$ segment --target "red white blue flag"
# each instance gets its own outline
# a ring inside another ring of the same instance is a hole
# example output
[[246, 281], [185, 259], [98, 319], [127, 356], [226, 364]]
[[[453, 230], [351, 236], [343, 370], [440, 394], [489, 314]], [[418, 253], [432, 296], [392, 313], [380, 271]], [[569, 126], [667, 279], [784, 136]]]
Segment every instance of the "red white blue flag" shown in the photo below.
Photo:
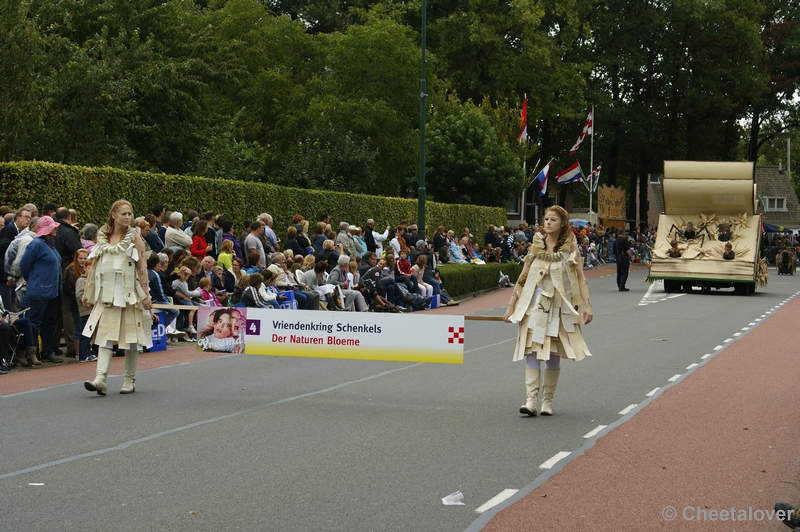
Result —
[[548, 181], [547, 178], [550, 166], [552, 160], [545, 165], [545, 166], [539, 173], [536, 178], [539, 185], [539, 196], [545, 196], [547, 192]]
[[578, 181], [582, 181], [584, 177], [578, 161], [575, 161], [572, 165], [565, 169], [557, 173], [557, 179], [559, 185], [564, 185], [573, 182]]

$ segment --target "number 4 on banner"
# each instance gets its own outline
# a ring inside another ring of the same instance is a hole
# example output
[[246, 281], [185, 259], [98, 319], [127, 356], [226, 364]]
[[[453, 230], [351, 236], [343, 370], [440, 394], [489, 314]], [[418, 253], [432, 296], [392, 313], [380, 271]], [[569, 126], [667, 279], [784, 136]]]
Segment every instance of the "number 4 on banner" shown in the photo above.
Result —
[[260, 320], [247, 320], [247, 334], [260, 335], [260, 324], [261, 326]]

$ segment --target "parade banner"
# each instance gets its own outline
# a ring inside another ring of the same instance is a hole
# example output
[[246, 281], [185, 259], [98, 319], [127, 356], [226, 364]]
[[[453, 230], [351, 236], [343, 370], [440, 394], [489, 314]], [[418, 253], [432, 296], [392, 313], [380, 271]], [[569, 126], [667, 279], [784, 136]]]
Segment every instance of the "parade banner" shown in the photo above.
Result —
[[260, 355], [440, 363], [463, 364], [464, 336], [464, 317], [460, 315], [421, 315], [244, 308], [198, 307], [198, 351], [214, 351]]
[[605, 226], [612, 227], [622, 227], [626, 214], [626, 200], [625, 192], [622, 188], [604, 185], [599, 187], [598, 202], [598, 218], [602, 220]]

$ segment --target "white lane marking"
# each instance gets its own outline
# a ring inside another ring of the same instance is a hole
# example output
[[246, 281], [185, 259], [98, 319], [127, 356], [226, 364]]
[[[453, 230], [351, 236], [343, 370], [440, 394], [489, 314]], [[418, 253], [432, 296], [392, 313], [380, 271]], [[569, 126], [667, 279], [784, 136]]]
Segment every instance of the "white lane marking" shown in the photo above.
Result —
[[517, 493], [518, 489], [504, 489], [504, 490], [482, 505], [475, 510], [479, 514], [484, 512], [490, 509]]
[[736, 337], [741, 336], [742, 333], [741, 332], [737, 332], [736, 334], [735, 332], [733, 336]]
[[572, 453], [563, 451], [558, 453], [548, 460], [543, 463], [538, 467], [541, 469], [549, 469], [553, 467], [557, 462], [565, 458]]
[[691, 369], [698, 366], [700, 364], [694, 363], [690, 365], [685, 369]]
[[747, 331], [751, 328], [749, 327], [744, 327], [740, 330], [745, 331]]
[[621, 411], [620, 410], [619, 415], [624, 415], [628, 413], [635, 408], [639, 404], [632, 404], [630, 405]]
[[724, 343], [728, 343], [734, 340], [732, 339], [734, 338], [726, 338], [728, 339], [724, 340]]
[[596, 435], [601, 431], [607, 427], [607, 425], [598, 425], [597, 427], [588, 433], [583, 436], [583, 437], [587, 439], [592, 437]]
[[721, 345], [716, 345], [714, 349], [715, 351], [718, 350], [722, 349], [725, 346]]
[[706, 354], [701, 357], [701, 359], [705, 359], [712, 355], [711, 353], [707, 354]]
[[675, 375], [669, 379], [668, 380], [669, 382], [673, 382], [680, 378], [682, 376], [679, 374], [677, 374]]
[[649, 286], [647, 291], [640, 301], [639, 306], [646, 306], [647, 304], [657, 302], [652, 300], [651, 295], [656, 285], [660, 283], [661, 288], [663, 289], [663, 280], [657, 280]]
[[655, 388], [646, 394], [647, 397], [652, 397], [660, 388], [661, 387], [656, 387], [658, 388]]
[[756, 322], [751, 322], [747, 325], [751, 326], [751, 327], [756, 325]]

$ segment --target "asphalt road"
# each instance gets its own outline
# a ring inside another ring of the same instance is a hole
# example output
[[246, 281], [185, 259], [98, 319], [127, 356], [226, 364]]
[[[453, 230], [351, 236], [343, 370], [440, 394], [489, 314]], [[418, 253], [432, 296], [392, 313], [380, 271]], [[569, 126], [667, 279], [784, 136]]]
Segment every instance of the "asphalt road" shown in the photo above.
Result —
[[[465, 530], [481, 518], [476, 509], [504, 490], [524, 489], [548, 473], [539, 466], [560, 452], [571, 453], [592, 441], [583, 437], [600, 425], [613, 425], [627, 407], [643, 402], [651, 391], [668, 386], [674, 377], [769, 316], [765, 313], [798, 291], [796, 277], [777, 276], [772, 269], [769, 287], [746, 297], [721, 292], [665, 295], [662, 288], [644, 283], [645, 271], [632, 271], [628, 293], [618, 292], [611, 276], [589, 279], [596, 318], [584, 331], [593, 356], [577, 364], [564, 361], [552, 418], [526, 418], [516, 412], [524, 400], [523, 363], [511, 363], [515, 326], [494, 322], [468, 322], [464, 365], [444, 365], [249, 356], [229, 356], [139, 372], [135, 395], [91, 396], [77, 382], [1, 397], [0, 530], [276, 530], [280, 531]], [[464, 494], [464, 506], [445, 506], [440, 499], [458, 490]], [[486, 309], [485, 314], [502, 314], [502, 308]], [[113, 389], [119, 388], [119, 376], [111, 379]]]

